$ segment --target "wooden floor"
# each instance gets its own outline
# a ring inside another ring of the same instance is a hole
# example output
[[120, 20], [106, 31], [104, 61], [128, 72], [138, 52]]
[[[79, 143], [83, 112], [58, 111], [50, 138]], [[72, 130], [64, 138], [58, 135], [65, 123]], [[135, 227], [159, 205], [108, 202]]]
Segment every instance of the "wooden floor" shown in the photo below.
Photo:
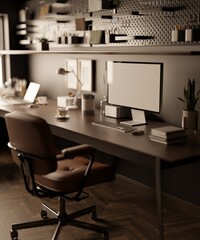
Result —
[[[69, 212], [80, 209], [93, 204], [97, 205], [98, 220], [99, 224], [105, 225], [109, 227], [110, 237], [111, 240], [154, 240], [158, 239], [155, 198], [138, 186], [119, 177], [114, 182], [93, 187], [87, 190], [90, 194], [89, 198], [78, 203], [69, 202], [68, 207]], [[2, 151], [0, 154], [0, 240], [10, 240], [10, 224], [26, 221], [40, 219], [40, 212], [41, 200], [31, 196], [24, 189], [19, 171], [15, 164], [13, 163], [9, 154]], [[164, 209], [165, 217], [165, 240], [200, 240], [200, 221], [171, 208], [166, 205]], [[97, 240], [102, 238], [99, 234], [85, 230], [81, 230], [70, 226], [66, 226], [62, 229], [59, 240]], [[19, 240], [50, 240], [56, 226], [50, 226], [33, 229], [23, 230], [19, 231]], [[56, 201], [47, 199], [44, 201], [56, 208]], [[89, 215], [82, 220], [91, 221]]]

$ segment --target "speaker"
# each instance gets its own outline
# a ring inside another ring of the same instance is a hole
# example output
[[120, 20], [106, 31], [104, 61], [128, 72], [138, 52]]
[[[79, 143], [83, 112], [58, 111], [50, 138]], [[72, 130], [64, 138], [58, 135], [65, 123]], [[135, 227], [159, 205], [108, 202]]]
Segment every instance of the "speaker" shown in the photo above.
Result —
[[130, 109], [125, 107], [118, 106], [112, 105], [107, 105], [109, 104], [105, 105], [105, 116], [116, 118], [126, 118], [130, 116]]

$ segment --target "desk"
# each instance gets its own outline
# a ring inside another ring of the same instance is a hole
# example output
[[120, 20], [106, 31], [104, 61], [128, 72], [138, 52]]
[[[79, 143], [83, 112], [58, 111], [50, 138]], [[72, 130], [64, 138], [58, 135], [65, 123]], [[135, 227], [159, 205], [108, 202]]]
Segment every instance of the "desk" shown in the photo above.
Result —
[[[164, 240], [163, 227], [162, 194], [162, 171], [165, 164], [169, 167], [190, 163], [194, 161], [199, 161], [198, 157], [200, 156], [200, 134], [188, 134], [189, 141], [183, 144], [169, 145], [165, 145], [149, 141], [150, 128], [166, 125], [166, 123], [158, 122], [151, 122], [147, 125], [139, 127], [145, 131], [145, 134], [141, 136], [134, 136], [130, 133], [125, 133], [115, 130], [101, 127], [101, 126], [92, 125], [92, 121], [100, 120], [104, 117], [96, 113], [95, 116], [84, 116], [80, 110], [73, 110], [69, 111], [70, 119], [63, 121], [55, 119], [56, 109], [56, 101], [49, 101], [49, 104], [45, 106], [40, 106], [37, 108], [29, 108], [25, 105], [5, 106], [0, 106], [0, 117], [4, 117], [6, 113], [16, 110], [20, 111], [24, 111], [33, 115], [39, 116], [45, 119], [49, 124], [53, 134], [62, 138], [78, 143], [78, 144], [85, 143], [91, 144], [101, 151], [117, 157], [153, 168], [155, 171], [156, 195], [157, 203], [157, 209], [159, 228], [159, 239]], [[144, 160], [138, 160], [131, 157], [137, 153], [139, 153], [145, 156]]]

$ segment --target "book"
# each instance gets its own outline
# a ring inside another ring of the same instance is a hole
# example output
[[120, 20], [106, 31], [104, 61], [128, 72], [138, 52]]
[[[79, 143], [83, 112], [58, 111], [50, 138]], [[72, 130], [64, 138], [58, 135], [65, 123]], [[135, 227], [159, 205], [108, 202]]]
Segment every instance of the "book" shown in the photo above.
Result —
[[164, 144], [168, 144], [181, 143], [187, 141], [187, 136], [185, 130], [182, 128], [170, 125], [167, 126], [155, 128], [152, 128], [149, 137], [151, 141], [153, 141], [158, 142]]
[[155, 136], [165, 137], [166, 139], [166, 137], [174, 135], [174, 136], [183, 135], [185, 132], [186, 131], [182, 128], [170, 125], [167, 126], [155, 128], [152, 128], [151, 131], [150, 135]]
[[157, 138], [162, 140], [166, 140], [167, 141], [175, 139], [182, 138], [186, 137], [186, 133], [184, 132], [179, 132], [181, 133], [177, 133], [165, 135], [161, 136], [163, 135], [154, 135], [150, 134], [149, 137], [152, 137]]
[[158, 143], [166, 144], [166, 145], [170, 144], [183, 143], [187, 141], [187, 137], [183, 138], [181, 138], [170, 140], [161, 139], [152, 137], [150, 137], [150, 140]]

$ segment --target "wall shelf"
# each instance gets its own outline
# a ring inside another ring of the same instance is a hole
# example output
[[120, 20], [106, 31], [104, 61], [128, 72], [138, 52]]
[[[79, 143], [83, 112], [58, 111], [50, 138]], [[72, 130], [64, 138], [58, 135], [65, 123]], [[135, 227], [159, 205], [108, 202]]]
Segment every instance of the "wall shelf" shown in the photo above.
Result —
[[148, 46], [126, 47], [111, 47], [107, 46], [101, 47], [87, 47], [66, 47], [66, 45], [59, 44], [61, 45], [58, 47], [53, 47], [48, 51], [25, 50], [4, 50], [0, 51], [0, 55], [21, 55], [42, 54], [82, 54], [86, 55], [91, 54], [106, 55], [104, 54], [119, 55], [124, 55], [122, 54], [129, 55], [200, 55], [200, 46], [194, 46], [196, 45], [190, 46], [181, 45], [167, 46]]
[[[24, 45], [24, 40], [31, 39], [31, 43], [41, 36], [47, 37], [51, 42], [60, 43], [60, 38], [67, 36], [83, 37], [86, 35], [85, 40], [88, 44], [90, 37], [90, 30], [104, 31], [113, 34], [123, 34], [129, 36], [155, 36], [149, 38], [149, 45], [166, 45], [171, 44], [171, 34], [172, 28], [177, 24], [184, 25], [180, 19], [184, 19], [184, 23], [190, 21], [190, 17], [193, 12], [197, 15], [196, 11], [197, 3], [190, 4], [186, 9], [184, 0], [166, 3], [163, 1], [158, 2], [155, 0], [146, 0], [122, 1], [117, 8], [103, 8], [98, 11], [89, 11], [89, 0], [77, 1], [65, 1], [65, 3], [59, 3], [54, 0], [39, 1], [39, 5], [35, 5], [35, 0], [29, 0], [24, 10], [27, 15], [22, 20], [26, 19], [27, 29], [17, 29], [19, 44]], [[117, 42], [118, 46], [122, 47], [129, 46], [145, 46], [144, 42], [137, 38], [131, 38], [125, 42]], [[35, 14], [30, 15], [25, 9], [30, 9], [28, 10]], [[91, 0], [92, 7], [96, 7], [93, 0]], [[159, 25], [159, 31], [155, 26]], [[89, 20], [90, 24], [86, 24]], [[62, 43], [67, 42], [61, 40]]]

